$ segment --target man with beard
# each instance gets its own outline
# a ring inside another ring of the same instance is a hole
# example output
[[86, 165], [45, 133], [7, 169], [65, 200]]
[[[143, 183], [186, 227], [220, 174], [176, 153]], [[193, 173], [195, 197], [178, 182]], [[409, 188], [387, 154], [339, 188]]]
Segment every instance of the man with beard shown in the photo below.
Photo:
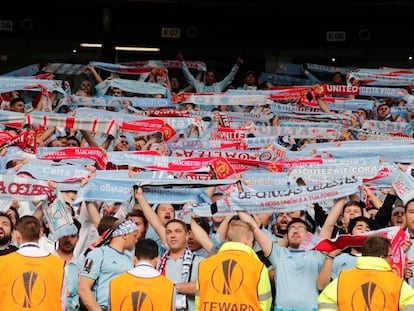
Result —
[[15, 245], [11, 244], [12, 237], [12, 233], [14, 229], [14, 227], [11, 219], [9, 215], [3, 212], [0, 212], [0, 256], [8, 254], [17, 250], [18, 249]]
[[79, 239], [79, 235], [81, 224], [78, 220], [74, 219], [73, 221], [73, 225], [76, 226], [77, 232], [76, 234], [63, 236], [58, 241], [58, 245], [56, 250], [54, 254], [59, 257], [65, 260], [65, 272], [66, 278], [65, 278], [67, 294], [66, 301], [67, 311], [78, 310], [80, 305], [79, 300], [79, 296], [77, 292], [79, 283], [79, 277], [81, 270], [83, 266], [83, 262], [81, 259], [74, 256], [74, 250]]
[[130, 219], [118, 219], [115, 223], [109, 230], [110, 230], [102, 245], [94, 248], [87, 253], [80, 276], [78, 293], [83, 303], [87, 310], [107, 310], [109, 302], [109, 284], [112, 278], [133, 268], [133, 260], [130, 255], [126, 253], [126, 250], [134, 250], [138, 237], [138, 228], [134, 221]]
[[[319, 292], [316, 285], [320, 269], [326, 259], [326, 256], [334, 257], [330, 252], [327, 256], [319, 251], [308, 249], [302, 249], [302, 244], [309, 233], [308, 223], [304, 220], [300, 218], [294, 218], [287, 224], [287, 247], [278, 245], [278, 243], [274, 243], [271, 238], [260, 229], [255, 220], [246, 213], [238, 212], [241, 219], [251, 224], [256, 240], [262, 248], [264, 256], [269, 259], [275, 270], [275, 284], [276, 288], [275, 303], [275, 310], [316, 310]], [[304, 296], [298, 296], [297, 293], [308, 293]]]
[[285, 237], [285, 236], [287, 232], [287, 226], [292, 219], [293, 218], [299, 218], [304, 219], [305, 217], [305, 211], [303, 210], [296, 210], [298, 211], [286, 212], [282, 212], [277, 214], [276, 219], [274, 223], [271, 227], [272, 231], [272, 237], [273, 241], [277, 242]]
[[19, 249], [4, 256], [0, 256], [0, 271], [4, 272], [0, 281], [0, 290], [2, 299], [0, 299], [0, 310], [25, 310], [32, 309], [48, 311], [66, 310], [66, 308], [64, 296], [66, 292], [65, 283], [64, 260], [40, 248], [39, 241], [41, 234], [41, 223], [37, 218], [31, 215], [26, 215], [18, 219], [14, 232]]

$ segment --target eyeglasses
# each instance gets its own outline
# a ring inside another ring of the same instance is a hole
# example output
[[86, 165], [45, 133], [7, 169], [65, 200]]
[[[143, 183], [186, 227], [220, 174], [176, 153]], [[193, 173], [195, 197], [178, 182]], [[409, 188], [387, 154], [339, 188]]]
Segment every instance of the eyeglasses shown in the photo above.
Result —
[[288, 228], [288, 232], [295, 231], [300, 232], [302, 233], [307, 231], [307, 228], [302, 226], [296, 227], [298, 226], [291, 226]]
[[404, 214], [404, 212], [400, 211], [396, 212], [395, 211], [392, 215], [393, 217], [396, 216], [403, 216]]
[[120, 143], [129, 144], [127, 140], [120, 140]]

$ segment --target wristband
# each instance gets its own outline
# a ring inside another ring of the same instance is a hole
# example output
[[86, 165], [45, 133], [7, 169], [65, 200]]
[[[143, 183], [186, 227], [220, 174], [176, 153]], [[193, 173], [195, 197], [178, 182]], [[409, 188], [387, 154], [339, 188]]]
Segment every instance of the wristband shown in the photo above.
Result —
[[335, 256], [330, 256], [332, 255], [327, 254], [326, 257], [333, 260], [335, 259]]

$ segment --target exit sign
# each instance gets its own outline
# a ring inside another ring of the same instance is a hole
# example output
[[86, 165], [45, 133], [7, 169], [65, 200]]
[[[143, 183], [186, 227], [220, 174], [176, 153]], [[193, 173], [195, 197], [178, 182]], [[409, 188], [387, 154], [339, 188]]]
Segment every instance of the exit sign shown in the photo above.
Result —
[[326, 41], [331, 42], [341, 42], [346, 41], [346, 32], [344, 31], [328, 31], [326, 34]]
[[161, 30], [161, 37], [164, 38], [174, 38], [176, 39], [181, 38], [181, 28], [171, 28], [163, 27]]

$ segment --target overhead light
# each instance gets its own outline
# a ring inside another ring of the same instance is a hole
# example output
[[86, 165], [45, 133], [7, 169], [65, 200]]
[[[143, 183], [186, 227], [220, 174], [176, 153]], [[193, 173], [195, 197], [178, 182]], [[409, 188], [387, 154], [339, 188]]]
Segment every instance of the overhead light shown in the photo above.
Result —
[[120, 46], [116, 46], [115, 49], [117, 51], [132, 51], [149, 52], [159, 52], [160, 50], [159, 48], [141, 47], [132, 47]]
[[[160, 48], [142, 47], [135, 47], [119, 46], [115, 46], [115, 50], [118, 51], [129, 51], [148, 52], [159, 52], [160, 50]], [[98, 43], [81, 43], [80, 46], [86, 48], [102, 48], [102, 44]]]
[[102, 46], [102, 44], [98, 43], [81, 43], [80, 45], [81, 47], [92, 48], [101, 48]]

